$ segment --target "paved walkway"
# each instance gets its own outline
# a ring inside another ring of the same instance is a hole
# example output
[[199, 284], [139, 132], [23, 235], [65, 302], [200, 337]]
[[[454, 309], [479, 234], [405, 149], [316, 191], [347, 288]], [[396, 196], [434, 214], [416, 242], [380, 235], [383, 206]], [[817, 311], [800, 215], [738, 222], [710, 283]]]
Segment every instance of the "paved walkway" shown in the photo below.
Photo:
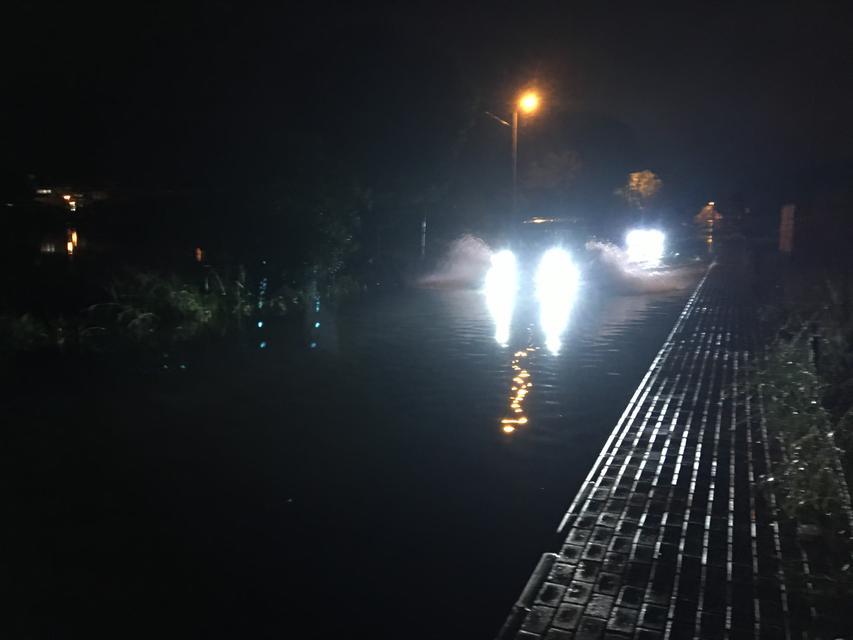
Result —
[[748, 292], [737, 269], [720, 267], [711, 269], [695, 291], [616, 426], [560, 526], [566, 540], [558, 554], [546, 554], [508, 620], [501, 637], [556, 640], [684, 638], [732, 638], [777, 639], [800, 637], [809, 613], [784, 569], [785, 562], [803, 563], [795, 535], [779, 525], [774, 499], [756, 484], [777, 454], [768, 439], [762, 411], [751, 378], [753, 326]]

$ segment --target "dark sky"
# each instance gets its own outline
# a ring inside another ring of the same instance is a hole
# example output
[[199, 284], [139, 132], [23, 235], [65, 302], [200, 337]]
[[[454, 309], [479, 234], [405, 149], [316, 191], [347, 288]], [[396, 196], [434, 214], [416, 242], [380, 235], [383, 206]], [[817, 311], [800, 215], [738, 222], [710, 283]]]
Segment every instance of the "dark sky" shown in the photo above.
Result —
[[[605, 121], [623, 133], [631, 164], [657, 171], [671, 187], [695, 198], [711, 198], [773, 176], [790, 174], [850, 158], [853, 139], [853, 47], [843, 3], [706, 3], [515, 3], [514, 8], [475, 8], [432, 3], [361, 7], [330, 3], [309, 3], [312, 9], [250, 8], [245, 3], [220, 1], [194, 5], [175, 3], [47, 4], [16, 2], [3, 25], [4, 133], [3, 170], [79, 180], [170, 184], [251, 183], [272, 180], [314, 153], [354, 168], [371, 184], [428, 183], [449, 173], [494, 167], [506, 133], [481, 115], [484, 108], [504, 114], [516, 89], [532, 82], [544, 89], [547, 107], [530, 126], [530, 137], [573, 144], [565, 130]], [[606, 144], [619, 147], [618, 135]]]

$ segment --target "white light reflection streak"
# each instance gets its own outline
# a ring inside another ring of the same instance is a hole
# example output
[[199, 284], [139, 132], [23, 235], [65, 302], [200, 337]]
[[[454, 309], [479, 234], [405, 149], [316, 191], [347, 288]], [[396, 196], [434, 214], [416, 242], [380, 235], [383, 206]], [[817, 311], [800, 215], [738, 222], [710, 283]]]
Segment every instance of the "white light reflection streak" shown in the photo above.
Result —
[[495, 340], [502, 346], [508, 345], [512, 320], [518, 289], [518, 270], [515, 255], [510, 251], [504, 250], [491, 255], [491, 267], [486, 276], [484, 287], [487, 307], [495, 324]]
[[537, 348], [530, 347], [526, 349], [515, 352], [512, 364], [513, 376], [509, 401], [509, 415], [500, 420], [501, 430], [508, 435], [515, 432], [517, 427], [528, 424], [528, 419], [524, 412], [523, 406], [530, 389], [533, 385], [525, 360]]
[[546, 347], [553, 355], [559, 353], [563, 333], [568, 324], [579, 286], [580, 276], [578, 269], [567, 252], [557, 247], [547, 251], [542, 257], [535, 276], [536, 292], [540, 313], [540, 324], [545, 336]]

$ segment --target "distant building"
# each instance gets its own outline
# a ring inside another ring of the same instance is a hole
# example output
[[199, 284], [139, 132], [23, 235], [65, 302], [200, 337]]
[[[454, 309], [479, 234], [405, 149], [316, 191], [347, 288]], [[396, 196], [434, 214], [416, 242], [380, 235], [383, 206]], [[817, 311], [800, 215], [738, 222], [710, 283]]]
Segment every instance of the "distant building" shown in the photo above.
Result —
[[93, 202], [108, 199], [109, 195], [103, 191], [77, 189], [66, 186], [42, 186], [35, 189], [34, 200], [44, 205], [61, 207], [66, 209], [70, 212], [75, 212], [79, 209]]

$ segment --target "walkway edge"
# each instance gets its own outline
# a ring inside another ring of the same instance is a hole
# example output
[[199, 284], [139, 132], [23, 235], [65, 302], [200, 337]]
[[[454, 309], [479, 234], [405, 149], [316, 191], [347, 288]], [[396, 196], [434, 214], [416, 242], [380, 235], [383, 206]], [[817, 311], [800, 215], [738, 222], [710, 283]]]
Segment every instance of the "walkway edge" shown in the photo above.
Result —
[[694, 306], [715, 264], [713, 262], [708, 268], [686, 303], [674, 325], [628, 403], [617, 423], [602, 448], [600, 453], [580, 487], [577, 493], [556, 530], [558, 534], [562, 533], [572, 517], [576, 512], [584, 490], [597, 475], [603, 462], [611, 448], [613, 441], [624, 428], [627, 419], [642, 393], [648, 384], [649, 380], [673, 345], [673, 339]]

